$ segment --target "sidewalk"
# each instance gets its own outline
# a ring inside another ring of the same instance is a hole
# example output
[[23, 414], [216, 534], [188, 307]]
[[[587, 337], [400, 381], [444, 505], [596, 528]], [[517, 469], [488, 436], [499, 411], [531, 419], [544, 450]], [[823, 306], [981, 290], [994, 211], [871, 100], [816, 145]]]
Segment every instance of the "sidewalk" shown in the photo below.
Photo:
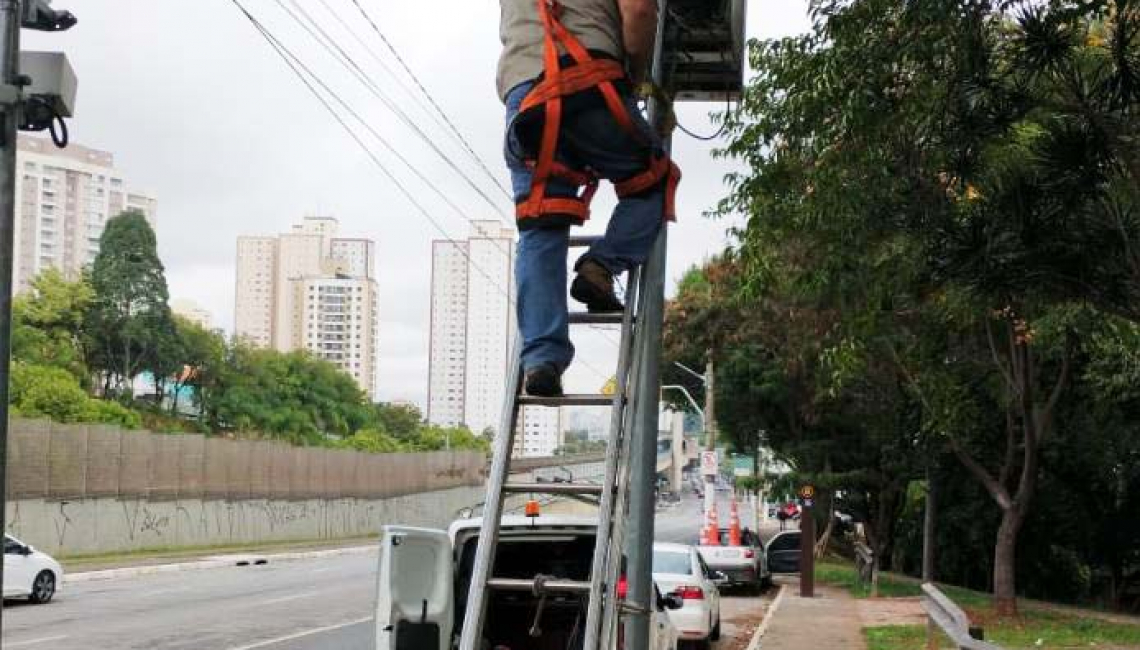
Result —
[[771, 619], [765, 632], [760, 640], [759, 648], [764, 650], [866, 650], [860, 619], [855, 600], [846, 591], [816, 584], [816, 597], [811, 599], [799, 598], [798, 582], [782, 581], [785, 590], [779, 603], [770, 610]]

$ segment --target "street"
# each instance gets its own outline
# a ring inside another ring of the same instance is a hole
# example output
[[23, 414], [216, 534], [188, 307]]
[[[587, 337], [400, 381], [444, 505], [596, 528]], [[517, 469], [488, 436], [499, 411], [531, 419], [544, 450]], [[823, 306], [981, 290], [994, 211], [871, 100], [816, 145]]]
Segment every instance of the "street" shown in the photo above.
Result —
[[[237, 567], [66, 584], [53, 603], [39, 607], [11, 601], [4, 609], [4, 649], [99, 650], [372, 650], [373, 630], [371, 620], [374, 601], [376, 554], [355, 555], [283, 562], [261, 566]], [[693, 543], [700, 520], [700, 502], [689, 495], [678, 505], [660, 511], [656, 519], [659, 540]], [[738, 647], [732, 637], [755, 627], [759, 616], [758, 599], [729, 592], [723, 597], [724, 641], [713, 646], [722, 650]]]

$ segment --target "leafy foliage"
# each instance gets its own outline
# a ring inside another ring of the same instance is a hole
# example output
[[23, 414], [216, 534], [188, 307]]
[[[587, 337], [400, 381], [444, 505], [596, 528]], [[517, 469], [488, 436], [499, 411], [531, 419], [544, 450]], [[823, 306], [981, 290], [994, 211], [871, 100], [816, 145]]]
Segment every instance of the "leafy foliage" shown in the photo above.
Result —
[[[1063, 507], [1033, 499], [1044, 485], [1078, 502], [1080, 490], [1059, 487], [1075, 468], [1088, 472], [1132, 461], [1134, 433], [1129, 422], [1140, 303], [1138, 129], [1140, 50], [1140, 9], [1129, 1], [967, 2], [960, 0], [814, 0], [810, 34], [750, 44], [753, 76], [739, 110], [724, 116], [731, 141], [720, 154], [743, 162], [745, 170], [729, 177], [730, 192], [717, 211], [747, 217], [733, 250], [686, 275], [667, 314], [666, 362], [694, 363], [711, 352], [717, 363], [718, 425], [740, 452], [765, 443], [836, 498], [836, 506], [864, 519], [882, 563], [915, 567], [915, 483], [928, 473], [951, 497], [942, 521], [944, 539], [993, 539], [992, 557], [955, 542], [940, 565], [963, 581], [994, 590], [1003, 612], [1013, 610], [1015, 565], [1033, 594], [1088, 593], [1108, 571], [1114, 595], [1138, 566], [1127, 548], [1138, 540], [1127, 525], [1108, 543], [1076, 530], [1054, 535]], [[1134, 508], [1129, 470], [1113, 469], [1101, 487], [1120, 497], [1105, 520]], [[1018, 545], [1022, 530], [1057, 540], [1057, 544]], [[1110, 431], [1102, 438], [1079, 435], [1091, 426]]]

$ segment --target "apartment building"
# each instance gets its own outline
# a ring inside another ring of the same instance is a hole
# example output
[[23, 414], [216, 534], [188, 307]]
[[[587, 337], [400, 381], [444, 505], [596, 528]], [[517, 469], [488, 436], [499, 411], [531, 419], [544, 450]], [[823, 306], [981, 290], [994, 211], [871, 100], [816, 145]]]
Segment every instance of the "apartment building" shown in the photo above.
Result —
[[376, 357], [378, 333], [378, 295], [375, 277], [375, 245], [370, 239], [338, 238], [339, 223], [333, 217], [309, 216], [279, 235], [239, 237], [237, 244], [235, 302], [235, 333], [255, 345], [285, 351], [304, 349], [335, 364], [353, 377], [361, 388], [374, 398], [376, 389]]
[[207, 330], [212, 332], [215, 328], [213, 314], [209, 311], [194, 301], [182, 298], [176, 298], [170, 300], [169, 304], [172, 312], [177, 315], [181, 316]]
[[[465, 240], [435, 240], [432, 245], [431, 326], [429, 349], [428, 421], [445, 426], [465, 425], [476, 433], [499, 430], [511, 343], [515, 335], [513, 266], [515, 229], [496, 221], [475, 221]], [[520, 417], [531, 426], [532, 434], [527, 436], [529, 443], [517, 449], [519, 455], [546, 455], [560, 444], [561, 419], [557, 409], [528, 408]]]
[[39, 273], [48, 268], [59, 269], [67, 278], [77, 278], [84, 267], [92, 263], [99, 250], [99, 242], [107, 220], [128, 209], [138, 210], [144, 214], [151, 227], [157, 229], [157, 200], [151, 196], [131, 187], [123, 174], [115, 168], [113, 154], [72, 143], [65, 149], [58, 149], [49, 140], [21, 134], [17, 142], [16, 204], [15, 209], [14, 288], [17, 292], [25, 290]]

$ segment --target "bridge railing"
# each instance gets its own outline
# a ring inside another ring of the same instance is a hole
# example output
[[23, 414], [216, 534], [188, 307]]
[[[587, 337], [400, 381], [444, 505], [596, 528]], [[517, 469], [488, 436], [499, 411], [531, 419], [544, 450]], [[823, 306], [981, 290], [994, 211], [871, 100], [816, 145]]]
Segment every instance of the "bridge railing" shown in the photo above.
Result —
[[960, 650], [1004, 650], [1001, 647], [984, 641], [984, 631], [979, 627], [971, 626], [968, 618], [963, 610], [933, 584], [925, 582], [922, 586], [922, 605], [928, 616], [927, 639], [927, 648], [939, 648], [935, 632], [937, 628]]

